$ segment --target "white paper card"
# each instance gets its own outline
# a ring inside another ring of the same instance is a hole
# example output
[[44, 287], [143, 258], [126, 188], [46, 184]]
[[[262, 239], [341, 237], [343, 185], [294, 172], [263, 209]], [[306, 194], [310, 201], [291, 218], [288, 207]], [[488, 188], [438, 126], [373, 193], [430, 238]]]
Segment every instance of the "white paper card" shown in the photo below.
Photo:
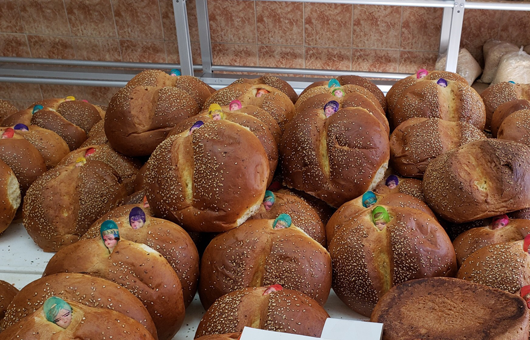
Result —
[[320, 338], [287, 333], [264, 330], [247, 327], [244, 327], [240, 340], [291, 340], [323, 340]]
[[361, 321], [337, 319], [333, 318], [328, 318], [324, 326], [322, 333], [322, 338], [334, 340], [381, 340], [382, 335], [383, 323], [378, 323]]

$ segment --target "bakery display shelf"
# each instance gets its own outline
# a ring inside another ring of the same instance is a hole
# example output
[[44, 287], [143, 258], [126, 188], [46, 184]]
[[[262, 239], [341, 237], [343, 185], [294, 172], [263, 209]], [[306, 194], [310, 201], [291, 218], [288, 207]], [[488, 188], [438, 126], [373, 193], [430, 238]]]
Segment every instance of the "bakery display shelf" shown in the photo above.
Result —
[[465, 4], [466, 9], [474, 9], [497, 10], [501, 10], [522, 11], [530, 11], [530, 1], [493, 1], [467, 0]]
[[[0, 255], [2, 260], [0, 264], [0, 279], [11, 283], [20, 289], [29, 283], [41, 277], [45, 267], [54, 253], [47, 253], [42, 251], [33, 241], [27, 233], [20, 220], [13, 223], [4, 233], [0, 235]], [[186, 315], [182, 326], [179, 331], [172, 340], [189, 340], [193, 339], [198, 325], [205, 311], [200, 302], [197, 294], [190, 305], [186, 310]], [[330, 317], [334, 318], [352, 320], [369, 320], [369, 318], [358, 314], [347, 307], [332, 291], [325, 307]]]

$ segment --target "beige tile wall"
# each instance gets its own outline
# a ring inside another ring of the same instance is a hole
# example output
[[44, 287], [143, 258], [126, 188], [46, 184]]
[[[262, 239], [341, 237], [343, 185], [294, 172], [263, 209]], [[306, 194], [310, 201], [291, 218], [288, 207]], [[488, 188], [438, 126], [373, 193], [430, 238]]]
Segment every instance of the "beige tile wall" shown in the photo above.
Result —
[[[256, 0], [208, 0], [214, 65], [232, 65], [393, 72], [411, 73], [421, 67], [432, 69], [437, 58], [442, 17], [442, 8], [428, 8], [283, 2], [263, 2]], [[139, 62], [179, 63], [172, 0], [0, 0], [0, 56]], [[461, 43], [482, 63], [482, 45], [487, 39], [497, 38], [521, 45], [530, 44], [530, 12], [466, 10]], [[59, 87], [0, 83], [0, 98], [10, 100], [22, 107], [49, 95], [59, 96], [74, 93], [103, 105], [107, 104], [116, 89], [73, 87]], [[194, 63], [201, 63], [195, 0], [187, 0]]]

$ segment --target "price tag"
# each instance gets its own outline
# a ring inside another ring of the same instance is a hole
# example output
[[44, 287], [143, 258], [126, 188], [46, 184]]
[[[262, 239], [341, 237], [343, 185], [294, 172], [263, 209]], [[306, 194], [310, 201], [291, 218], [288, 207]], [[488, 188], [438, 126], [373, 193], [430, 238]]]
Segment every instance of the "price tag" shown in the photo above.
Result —
[[322, 338], [336, 340], [381, 340], [382, 336], [383, 324], [371, 322], [330, 318], [328, 318], [324, 326], [322, 333]]

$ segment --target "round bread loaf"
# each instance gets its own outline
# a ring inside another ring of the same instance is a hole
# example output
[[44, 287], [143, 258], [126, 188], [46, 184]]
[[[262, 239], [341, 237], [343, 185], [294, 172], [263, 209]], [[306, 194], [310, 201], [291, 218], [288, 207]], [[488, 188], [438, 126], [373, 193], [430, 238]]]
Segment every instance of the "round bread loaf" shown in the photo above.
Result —
[[113, 149], [127, 156], [148, 156], [166, 137], [168, 132], [179, 122], [198, 113], [201, 107], [194, 98], [185, 91], [173, 86], [136, 86], [132, 83], [127, 85], [116, 93], [111, 100], [105, 116], [105, 133]]
[[524, 144], [530, 147], [530, 109], [525, 109], [514, 112], [510, 115], [504, 119], [498, 130], [497, 137], [499, 139], [512, 141]]
[[282, 230], [277, 227], [274, 220], [249, 220], [238, 228], [219, 235], [210, 242], [202, 256], [200, 269], [199, 294], [204, 307], [209, 308], [215, 300], [230, 292], [248, 287], [256, 287], [274, 284], [280, 284], [284, 287], [302, 292], [314, 299], [321, 305], [325, 304], [331, 289], [331, 259], [326, 249], [301, 230], [293, 225]]
[[497, 137], [497, 133], [499, 128], [504, 120], [510, 115], [515, 112], [521, 110], [526, 110], [530, 109], [530, 101], [523, 99], [519, 99], [504, 103], [498, 106], [494, 112], [492, 117], [491, 126], [491, 132], [493, 137]]
[[195, 339], [208, 335], [242, 332], [244, 327], [249, 325], [254, 328], [316, 337], [320, 337], [325, 321], [330, 316], [316, 301], [304, 294], [295, 290], [285, 289], [278, 285], [267, 287], [255, 287], [238, 290], [225, 295], [217, 300], [206, 312], [197, 328]]
[[471, 143], [445, 153], [430, 162], [423, 179], [423, 190], [426, 201], [433, 210], [447, 220], [452, 222], [461, 223], [503, 214], [530, 206], [530, 148], [522, 144], [510, 141], [488, 139]]
[[20, 190], [23, 197], [31, 184], [41, 175], [46, 171], [46, 165], [42, 156], [36, 148], [26, 139], [11, 128], [0, 128], [0, 159], [8, 165], [15, 174], [20, 185]]
[[490, 287], [500, 289], [515, 294], [523, 287], [530, 284], [530, 254], [524, 250], [524, 240], [494, 244], [487, 246], [481, 248], [469, 255], [462, 264], [457, 274], [457, 278], [479, 283]]
[[170, 264], [179, 278], [182, 286], [184, 301], [186, 307], [190, 304], [196, 294], [199, 275], [199, 255], [196, 247], [192, 239], [181, 227], [174, 223], [169, 221], [157, 218], [151, 216], [149, 209], [143, 208], [143, 204], [125, 205], [116, 208], [99, 218], [83, 236], [83, 239], [100, 237], [100, 228], [102, 223], [107, 220], [112, 220], [118, 225], [120, 238], [135, 242], [144, 244], [158, 251]]
[[358, 107], [340, 109], [327, 119], [322, 108], [300, 113], [288, 124], [282, 138], [280, 149], [284, 185], [303, 191], [324, 201], [333, 207], [337, 207], [371, 189], [379, 182], [387, 168], [389, 156], [388, 136], [384, 128], [374, 116], [364, 109]]
[[[379, 87], [372, 82], [365, 78], [359, 76], [351, 75], [346, 75], [344, 76], [340, 76], [335, 78], [338, 83], [342, 86], [347, 85], [353, 85], [360, 86], [365, 88], [373, 94], [385, 112], [387, 106], [384, 93], [379, 89]], [[311, 89], [318, 86], [329, 86], [330, 81], [318, 81], [311, 84], [303, 90], [300, 96], [304, 95], [307, 92]]]
[[530, 233], [530, 221], [522, 219], [509, 219], [507, 216], [503, 219], [493, 219], [489, 226], [473, 228], [460, 234], [453, 242], [459, 266], [464, 262], [469, 255], [482, 248], [490, 245], [514, 241], [518, 241], [523, 240], [528, 233]]
[[486, 128], [488, 129], [491, 125], [493, 114], [501, 104], [520, 99], [530, 100], [530, 84], [515, 84], [508, 82], [502, 82], [488, 87], [480, 94], [484, 102], [486, 111]]
[[476, 127], [480, 130], [484, 129], [486, 118], [485, 108], [481, 97], [474, 89], [465, 83], [444, 78], [429, 80], [425, 77], [406, 88], [397, 99], [392, 109], [392, 113], [388, 115], [391, 127], [395, 128], [408, 119], [416, 117], [431, 118], [438, 118], [449, 121], [456, 122], [466, 122]]
[[[453, 276], [457, 269], [454, 248], [447, 234], [434, 218], [415, 209], [377, 205], [377, 207], [361, 213], [345, 223], [338, 229], [329, 246], [333, 267], [333, 290], [343, 302], [355, 311], [368, 317], [377, 303], [393, 286], [409, 280], [427, 277], [444, 276]], [[387, 212], [386, 224], [380, 226], [374, 216], [383, 207]]]
[[125, 240], [119, 240], [110, 254], [103, 240], [99, 239], [80, 240], [80, 241], [62, 248], [51, 258], [44, 271], [43, 276], [60, 273], [81, 273], [103, 278], [114, 282], [124, 287], [136, 296], [144, 304], [156, 326], [159, 340], [169, 340], [175, 335], [182, 323], [185, 311], [180, 280], [171, 266], [160, 253], [145, 245]]
[[103, 144], [84, 147], [75, 150], [66, 155], [61, 161], [59, 165], [75, 164], [77, 160], [81, 157], [85, 158], [88, 161], [100, 161], [108, 165], [116, 171], [126, 189], [128, 194], [132, 194], [135, 190], [135, 182], [137, 173], [142, 166], [142, 162], [140, 160], [125, 156], [117, 152], [108, 144]]
[[315, 209], [303, 199], [291, 193], [286, 193], [279, 191], [275, 192], [267, 191], [264, 198], [263, 202], [260, 207], [250, 219], [274, 219], [281, 214], [288, 214], [292, 219], [293, 224], [302, 230], [312, 238], [326, 248], [326, 235], [324, 225]]
[[71, 321], [67, 327], [63, 328], [52, 321], [48, 321], [47, 314], [44, 310], [44, 306], [39, 307], [36, 311], [1, 333], [0, 334], [0, 339], [4, 340], [13, 339], [136, 339], [155, 340], [151, 333], [137, 321], [119, 312], [108, 309], [90, 307], [73, 301], [65, 301], [71, 306]]
[[341, 228], [344, 224], [348, 224], [352, 218], [361, 213], [372, 209], [374, 204], [381, 205], [417, 209], [430, 216], [436, 220], [436, 217], [429, 207], [422, 201], [410, 195], [400, 193], [380, 194], [374, 194], [372, 195], [368, 192], [361, 196], [345, 203], [332, 215], [325, 227], [328, 247], [337, 230]]
[[298, 95], [289, 83], [282, 79], [275, 76], [267, 75], [260, 76], [262, 77], [251, 79], [245, 78], [241, 78], [235, 81], [233, 84], [240, 84], [263, 85], [267, 85], [275, 88], [279, 90], [289, 97], [293, 104], [295, 104], [298, 98]]
[[126, 196], [126, 192], [117, 173], [109, 166], [99, 161], [90, 161], [85, 164], [79, 163], [56, 167], [48, 171], [37, 179], [28, 191], [23, 203], [23, 223], [29, 234], [37, 245], [47, 252], [56, 251], [63, 246], [78, 241], [98, 217], [115, 207], [119, 201]]
[[[250, 130], [258, 139], [267, 155], [267, 158], [269, 162], [269, 173], [267, 185], [272, 181], [278, 162], [279, 153], [278, 150], [278, 143], [275, 138], [268, 125], [263, 122], [259, 119], [252, 116], [241, 111], [230, 111], [228, 107], [222, 107], [223, 120], [226, 120], [237, 124]], [[203, 111], [199, 114], [187, 119], [180, 123], [168, 133], [168, 137], [174, 135], [189, 131], [199, 121], [203, 123], [215, 121], [207, 111]], [[279, 131], [279, 127], [275, 121], [273, 122]]]
[[15, 296], [18, 294], [19, 290], [11, 284], [5, 281], [0, 280], [0, 331], [6, 328], [2, 326], [8, 307], [11, 303]]
[[189, 231], [222, 232], [239, 226], [258, 209], [263, 199], [269, 174], [269, 163], [265, 152], [259, 140], [251, 131], [237, 124], [224, 120], [208, 122], [191, 134], [187, 131], [170, 137], [160, 144], [148, 161], [145, 177], [147, 198], [151, 207], [156, 215], [174, 221]]
[[[378, 183], [373, 190], [375, 194], [376, 193], [381, 195], [395, 193], [401, 193], [409, 195], [414, 197], [420, 200], [425, 202], [422, 187], [422, 181], [418, 179], [410, 178], [404, 178], [394, 175], [389, 175]], [[397, 185], [390, 185], [386, 182], [396, 182], [397, 178]]]
[[58, 165], [62, 158], [66, 156], [70, 151], [68, 144], [57, 134], [54, 131], [42, 128], [35, 125], [25, 126], [27, 125], [19, 124], [13, 127], [16, 133], [22, 136], [32, 144], [41, 154], [45, 162], [47, 169], [50, 169]]
[[400, 124], [392, 133], [390, 137], [390, 159], [392, 168], [398, 172], [401, 176], [422, 178], [425, 171], [430, 161], [443, 153], [461, 146], [470, 142], [487, 138], [481, 131], [472, 125], [465, 122], [455, 122], [447, 121], [436, 118], [411, 118]]
[[18, 108], [9, 102], [5, 100], [0, 100], [0, 123], [7, 117], [19, 111]]
[[[287, 95], [281, 91], [268, 85], [243, 84], [234, 84], [219, 90], [210, 96], [205, 103], [203, 107], [209, 107], [213, 102], [222, 106], [227, 105], [234, 100], [239, 100], [243, 107], [248, 106], [256, 106], [268, 112], [276, 121], [283, 132], [285, 125], [295, 114], [294, 105]], [[258, 94], [260, 88], [269, 92], [262, 95]]]
[[15, 174], [7, 164], [0, 160], [0, 233], [6, 230], [12, 222], [21, 203], [21, 197], [20, 186]]
[[528, 338], [529, 324], [529, 312], [523, 299], [515, 295], [481, 285], [452, 278], [443, 277], [414, 280], [395, 286], [380, 300], [371, 316], [371, 322], [384, 323], [383, 340], [449, 339], [480, 340], [484, 339], [499, 340], [522, 340]]
[[359, 107], [365, 109], [377, 119], [384, 127], [387, 135], [389, 134], [389, 125], [383, 108], [380, 104], [375, 96], [368, 90], [362, 86], [352, 85], [346, 85], [339, 88], [335, 87], [330, 88], [324, 85], [324, 86], [313, 87], [302, 95], [300, 97], [295, 106], [296, 114], [306, 111], [310, 111], [315, 109], [326, 110], [328, 103], [333, 102], [338, 103], [338, 108], [354, 107]]
[[65, 300], [73, 301], [90, 307], [110, 309], [125, 315], [137, 321], [145, 327], [153, 337], [157, 338], [156, 328], [149, 313], [140, 300], [135, 297], [132, 293], [115, 283], [105, 279], [78, 273], [60, 273], [43, 277], [28, 284], [15, 297], [6, 312], [5, 317], [0, 324], [0, 328], [5, 329], [15, 324], [25, 317], [35, 312], [49, 297], [56, 296]]

